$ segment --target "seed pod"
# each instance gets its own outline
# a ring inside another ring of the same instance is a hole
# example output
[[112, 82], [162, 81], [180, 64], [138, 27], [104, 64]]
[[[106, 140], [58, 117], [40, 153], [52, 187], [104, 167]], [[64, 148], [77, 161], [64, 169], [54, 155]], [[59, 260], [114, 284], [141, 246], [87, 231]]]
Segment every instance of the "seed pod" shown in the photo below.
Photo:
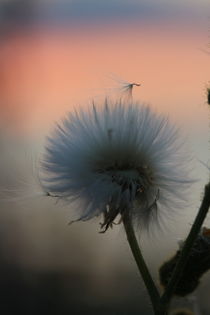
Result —
[[207, 88], [207, 102], [210, 106], [210, 88]]
[[[210, 269], [210, 229], [203, 227], [202, 231], [198, 236], [194, 244], [185, 267], [175, 290], [175, 294], [179, 296], [183, 296], [187, 295], [191, 293], [196, 289], [199, 284], [201, 276]], [[159, 272], [161, 285], [165, 288], [170, 280], [171, 276], [181, 254], [181, 250], [178, 250], [175, 255], [161, 266]]]

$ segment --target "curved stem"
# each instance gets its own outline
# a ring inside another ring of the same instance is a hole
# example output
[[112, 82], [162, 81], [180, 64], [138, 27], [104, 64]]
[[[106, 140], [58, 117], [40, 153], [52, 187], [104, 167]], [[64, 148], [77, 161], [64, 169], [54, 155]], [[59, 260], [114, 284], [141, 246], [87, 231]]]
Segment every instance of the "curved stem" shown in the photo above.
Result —
[[191, 249], [195, 241], [204, 221], [209, 209], [210, 205], [210, 182], [209, 184], [205, 186], [205, 191], [203, 200], [200, 207], [199, 211], [193, 224], [189, 234], [184, 244], [184, 246], [181, 253], [180, 258], [174, 270], [171, 278], [168, 284], [162, 297], [161, 298], [161, 304], [165, 304], [169, 302], [172, 296], [181, 277], [184, 268], [187, 262], [189, 255]]
[[[160, 296], [158, 291], [150, 274], [139, 247], [129, 215], [130, 214], [124, 214], [123, 219], [124, 226], [126, 233], [128, 242], [137, 265], [140, 273], [142, 277], [149, 294], [153, 307], [155, 314], [159, 314], [158, 312], [160, 299]], [[165, 313], [160, 313], [160, 314], [164, 314]]]

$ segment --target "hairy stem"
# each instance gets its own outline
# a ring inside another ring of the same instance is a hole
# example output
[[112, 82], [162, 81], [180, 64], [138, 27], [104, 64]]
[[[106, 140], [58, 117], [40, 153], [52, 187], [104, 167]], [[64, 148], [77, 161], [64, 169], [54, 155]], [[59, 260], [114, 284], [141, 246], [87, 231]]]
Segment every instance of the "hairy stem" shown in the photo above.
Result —
[[167, 314], [163, 312], [159, 312], [159, 307], [160, 297], [159, 293], [147, 267], [140, 249], [136, 238], [131, 220], [129, 214], [124, 214], [123, 220], [124, 226], [126, 233], [128, 242], [137, 265], [140, 273], [142, 277], [148, 292], [152, 303], [155, 314], [159, 314], [162, 315]]

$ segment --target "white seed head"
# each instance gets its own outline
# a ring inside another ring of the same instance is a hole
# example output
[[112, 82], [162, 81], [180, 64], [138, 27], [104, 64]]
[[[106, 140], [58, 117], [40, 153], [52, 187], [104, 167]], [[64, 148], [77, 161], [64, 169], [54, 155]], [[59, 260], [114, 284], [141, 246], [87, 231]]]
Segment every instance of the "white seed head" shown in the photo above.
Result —
[[58, 125], [54, 133], [48, 140], [43, 166], [44, 171], [43, 180], [44, 189], [51, 194], [66, 200], [77, 208], [79, 220], [87, 220], [99, 215], [104, 214], [104, 222], [102, 226], [106, 229], [111, 226], [116, 216], [128, 212], [133, 220], [143, 226], [147, 226], [150, 221], [174, 212], [182, 206], [186, 196], [186, 188], [190, 187], [191, 181], [188, 175], [188, 167], [189, 159], [184, 151], [176, 128], [170, 124], [166, 118], [155, 113], [147, 106], [131, 102], [123, 102], [119, 100], [114, 103], [106, 99], [103, 106], [96, 108], [94, 104], [90, 111], [81, 111], [72, 113]]

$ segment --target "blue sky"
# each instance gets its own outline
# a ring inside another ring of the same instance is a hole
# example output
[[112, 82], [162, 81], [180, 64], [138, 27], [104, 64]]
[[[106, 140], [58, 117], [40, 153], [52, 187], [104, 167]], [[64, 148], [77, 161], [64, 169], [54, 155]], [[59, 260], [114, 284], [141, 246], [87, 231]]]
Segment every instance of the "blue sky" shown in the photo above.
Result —
[[80, 20], [84, 20], [92, 22], [95, 20], [104, 22], [117, 19], [123, 19], [127, 20], [132, 19], [162, 19], [166, 18], [179, 19], [202, 17], [208, 16], [208, 9], [210, 15], [210, 1], [202, 0], [197, 1], [189, 0], [178, 1], [156, 0], [145, 0], [141, 1], [133, 0], [79, 0], [63, 1], [54, 1], [54, 5], [50, 5], [47, 0], [44, 11], [44, 5], [41, 6], [43, 14], [50, 16], [50, 14], [55, 18], [61, 19], [65, 18], [76, 21]]
[[194, 1], [196, 0], [179, 0], [175, 1], [159, 0], [83, 0], [59, 0], [49, 1], [33, 0], [29, 1], [23, 0], [9, 0], [0, 2], [0, 21], [17, 21], [21, 23], [25, 21], [40, 21], [46, 23], [51, 23], [55, 22], [64, 23], [92, 23], [96, 22], [101, 24], [119, 21], [124, 21], [159, 20], [169, 19], [179, 21], [182, 20], [192, 20], [193, 23], [197, 19], [207, 18], [210, 14], [210, 1], [204, 0]]

